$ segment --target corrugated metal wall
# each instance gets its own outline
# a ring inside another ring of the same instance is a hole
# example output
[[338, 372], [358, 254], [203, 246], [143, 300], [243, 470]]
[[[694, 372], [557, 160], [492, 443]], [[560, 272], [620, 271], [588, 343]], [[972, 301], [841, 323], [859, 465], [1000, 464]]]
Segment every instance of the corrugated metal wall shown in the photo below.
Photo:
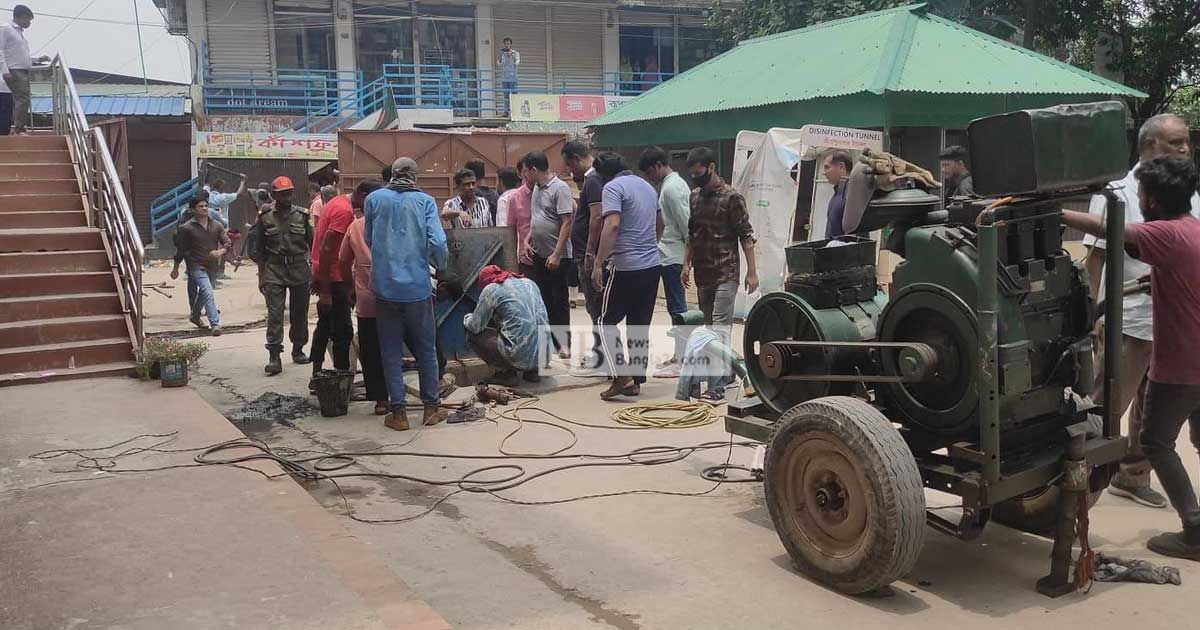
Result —
[[191, 178], [190, 150], [192, 130], [190, 122], [160, 122], [139, 118], [126, 118], [127, 140], [132, 211], [142, 239], [147, 242], [153, 239], [149, 210], [152, 202], [155, 198]]
[[514, 48], [521, 54], [521, 61], [518, 72], [519, 82], [527, 82], [529, 89], [522, 86], [522, 90], [529, 91], [545, 87], [547, 76], [547, 63], [548, 59], [546, 30], [547, 8], [543, 5], [522, 4], [506, 2], [496, 6], [494, 16], [494, 56], [493, 63], [498, 60], [504, 37], [511, 37], [514, 41]]
[[551, 37], [552, 59], [552, 77], [554, 87], [568, 93], [575, 92], [579, 93], [600, 92], [603, 88], [604, 10], [599, 8], [564, 6], [551, 8], [552, 30]]
[[[308, 208], [310, 201], [308, 194], [308, 180], [309, 162], [301, 160], [233, 159], [211, 159], [209, 163], [225, 169], [247, 174], [247, 188], [253, 190], [259, 183], [268, 182], [281, 175], [291, 178], [296, 189], [294, 203]], [[231, 207], [231, 227], [236, 226], [242, 228], [247, 223], [252, 223], [256, 217], [256, 208], [248, 195], [241, 195]], [[236, 183], [232, 175], [220, 174], [224, 179], [232, 185]]]
[[208, 41], [208, 62], [212, 68], [213, 77], [219, 79], [244, 74], [246, 68], [268, 70], [272, 68], [272, 56], [267, 0], [204, 0]]

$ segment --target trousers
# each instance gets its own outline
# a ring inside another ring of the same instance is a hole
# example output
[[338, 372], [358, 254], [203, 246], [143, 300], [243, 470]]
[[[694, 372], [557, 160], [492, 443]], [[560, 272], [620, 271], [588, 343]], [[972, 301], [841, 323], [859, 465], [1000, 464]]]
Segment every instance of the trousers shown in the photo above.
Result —
[[529, 278], [538, 285], [547, 313], [548, 322], [552, 330], [552, 339], [555, 349], [569, 348], [570, 344], [568, 329], [570, 324], [570, 312], [568, 282], [568, 275], [570, 268], [569, 261], [561, 261], [557, 269], [551, 270], [546, 265], [548, 259], [535, 256], [533, 264], [530, 268]]
[[354, 332], [351, 317], [351, 304], [348, 298], [348, 282], [331, 283], [330, 297], [332, 303], [325, 305], [318, 305], [318, 321], [313, 333], [313, 342], [310, 353], [314, 373], [322, 369], [327, 348], [332, 343], [333, 364], [335, 369], [344, 370], [350, 369], [350, 349]]
[[283, 353], [283, 329], [285, 300], [289, 316], [289, 337], [295, 351], [302, 350], [309, 338], [308, 324], [309, 292], [309, 283], [298, 285], [263, 284], [260, 289], [265, 298], [267, 309], [267, 317], [266, 348], [272, 353]]
[[436, 330], [433, 299], [414, 302], [391, 302], [377, 299], [377, 322], [381, 356], [390, 404], [393, 410], [405, 407], [406, 398], [403, 351], [407, 337], [418, 367], [420, 397], [425, 404], [435, 404], [439, 402], [439, 372], [435, 346]]
[[25, 131], [31, 122], [30, 70], [20, 69], [9, 69], [11, 79], [6, 82], [12, 93], [12, 130], [17, 133]]
[[[610, 271], [604, 287], [601, 318], [604, 355], [612, 377], [631, 376], [638, 385], [645, 383], [649, 352], [649, 330], [657, 297], [657, 290], [661, 272], [658, 265], [650, 268], [633, 271]], [[623, 345], [617, 323], [626, 322], [626, 341]]]
[[384, 373], [376, 318], [358, 317], [359, 361], [361, 362], [367, 399], [376, 402], [388, 400], [387, 383]]
[[1178, 513], [1185, 528], [1200, 527], [1200, 505], [1189, 476], [1176, 450], [1176, 441], [1185, 422], [1189, 423], [1190, 438], [1194, 450], [1200, 452], [1200, 385], [1187, 385], [1169, 384], [1149, 381], [1146, 388], [1143, 421], [1140, 436], [1141, 447], [1158, 477], [1172, 505]]
[[[1152, 342], [1127, 335], [1122, 335], [1120, 351], [1120, 384], [1116, 406], [1123, 413], [1128, 408], [1128, 427], [1126, 433], [1129, 439], [1129, 450], [1120, 463], [1120, 470], [1115, 483], [1124, 487], [1148, 487], [1150, 483], [1151, 466], [1141, 447], [1139, 438], [1143, 424], [1144, 392], [1147, 371], [1150, 363]], [[1098, 399], [1103, 394], [1104, 372], [1103, 324], [1098, 327], [1097, 343], [1096, 374], [1093, 390], [1093, 397]]]
[[[731, 281], [705, 287], [697, 286], [698, 299], [700, 310], [705, 314], [705, 324], [714, 329], [720, 336], [723, 343], [727, 345], [731, 344], [731, 339], [734, 316], [734, 304], [738, 289], [738, 281]], [[714, 387], [710, 387], [710, 391], [722, 395], [726, 385], [733, 380], [727, 376]]]

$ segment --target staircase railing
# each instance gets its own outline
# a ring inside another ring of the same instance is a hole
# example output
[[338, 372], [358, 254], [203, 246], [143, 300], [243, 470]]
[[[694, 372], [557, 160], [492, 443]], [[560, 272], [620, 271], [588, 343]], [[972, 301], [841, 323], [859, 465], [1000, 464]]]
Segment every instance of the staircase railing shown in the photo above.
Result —
[[152, 235], [156, 238], [161, 234], [176, 226], [180, 219], [180, 209], [186, 206], [188, 202], [200, 189], [199, 177], [193, 177], [169, 190], [153, 200], [150, 207]]
[[66, 137], [79, 168], [81, 190], [88, 202], [88, 225], [101, 228], [109, 249], [119, 296], [135, 349], [140, 350], [143, 338], [142, 269], [144, 250], [136, 224], [101, 130], [88, 125], [69, 67], [60, 53], [51, 62], [54, 130]]

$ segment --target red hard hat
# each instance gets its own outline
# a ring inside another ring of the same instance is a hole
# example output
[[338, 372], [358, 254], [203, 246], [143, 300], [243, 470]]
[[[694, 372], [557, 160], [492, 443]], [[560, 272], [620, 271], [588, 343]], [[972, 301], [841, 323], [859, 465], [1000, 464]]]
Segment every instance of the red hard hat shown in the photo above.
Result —
[[272, 191], [275, 192], [290, 190], [294, 190], [294, 186], [291, 179], [285, 176], [278, 176], [272, 182]]

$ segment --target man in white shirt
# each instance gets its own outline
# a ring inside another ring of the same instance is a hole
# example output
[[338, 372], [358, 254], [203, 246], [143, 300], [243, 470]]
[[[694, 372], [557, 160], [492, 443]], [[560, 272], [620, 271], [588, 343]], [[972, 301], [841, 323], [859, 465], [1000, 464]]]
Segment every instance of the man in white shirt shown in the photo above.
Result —
[[[16, 5], [13, 9], [13, 20], [11, 24], [0, 26], [0, 74], [12, 94], [13, 106], [13, 117], [12, 134], [19, 135], [28, 133], [27, 126], [30, 122], [30, 71], [35, 60], [30, 55], [29, 46], [23, 32], [29, 28], [33, 19], [33, 12], [26, 5]], [[43, 56], [35, 61], [41, 62], [49, 61], [49, 57]]]
[[[1153, 342], [1152, 327], [1152, 296], [1144, 292], [1124, 297], [1121, 348], [1121, 381], [1117, 403], [1122, 412], [1129, 407], [1129, 430], [1130, 448], [1109, 488], [1111, 493], [1150, 507], [1165, 508], [1168, 503], [1163, 495], [1150, 487], [1151, 467], [1138, 443], [1142, 424], [1143, 384], [1150, 361]], [[1147, 120], [1138, 132], [1139, 164], [1158, 157], [1190, 155], [1189, 130], [1183, 118], [1172, 114], [1160, 114]], [[1143, 222], [1135, 166], [1126, 177], [1111, 184], [1117, 196], [1124, 201], [1126, 225]], [[1105, 256], [1105, 241], [1089, 235], [1082, 242], [1091, 249], [1086, 260], [1094, 295], [1102, 288]], [[1128, 283], [1150, 275], [1150, 266], [1124, 254], [1124, 282]], [[1106, 200], [1101, 194], [1092, 198], [1089, 210], [1092, 214], [1103, 215], [1106, 210]], [[1094, 390], [1098, 396], [1102, 390], [1104, 379], [1102, 356], [1097, 359], [1098, 368]], [[1192, 213], [1200, 217], [1200, 195], [1193, 195], [1191, 201]]]

